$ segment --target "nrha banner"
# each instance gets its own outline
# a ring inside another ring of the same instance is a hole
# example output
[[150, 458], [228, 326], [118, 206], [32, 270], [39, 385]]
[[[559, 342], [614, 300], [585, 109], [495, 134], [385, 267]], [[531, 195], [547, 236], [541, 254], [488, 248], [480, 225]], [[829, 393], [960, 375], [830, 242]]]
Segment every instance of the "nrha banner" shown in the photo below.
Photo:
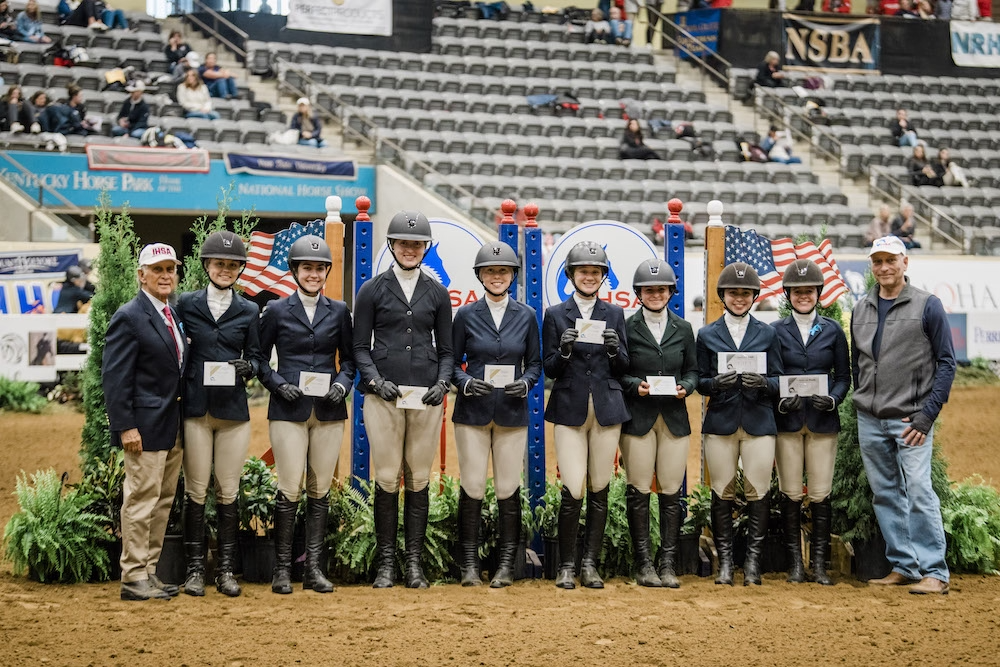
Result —
[[985, 22], [973, 22], [951, 21], [950, 25], [952, 58], [956, 66], [971, 67], [996, 68], [1000, 67], [1000, 24]]
[[880, 41], [880, 23], [878, 19], [860, 19], [828, 17], [816, 18], [792, 14], [783, 14], [783, 41], [785, 65], [787, 69], [802, 69], [848, 73], [879, 73]]
[[345, 34], [385, 36], [392, 36], [392, 0], [291, 0], [287, 21], [287, 28], [292, 29]]

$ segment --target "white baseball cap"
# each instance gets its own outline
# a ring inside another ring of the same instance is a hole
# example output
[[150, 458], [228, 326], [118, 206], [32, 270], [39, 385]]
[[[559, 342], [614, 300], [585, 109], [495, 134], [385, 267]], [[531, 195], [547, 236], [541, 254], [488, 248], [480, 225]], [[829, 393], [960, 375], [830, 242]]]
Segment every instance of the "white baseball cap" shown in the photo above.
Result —
[[144, 246], [139, 255], [138, 262], [139, 266], [150, 266], [165, 261], [172, 261], [177, 265], [183, 263], [177, 259], [176, 253], [173, 247], [169, 245], [161, 243], [155, 243]]
[[895, 236], [885, 236], [874, 241], [868, 254], [869, 259], [873, 255], [880, 252], [898, 255], [907, 256], [906, 248], [901, 239]]
[[297, 99], [296, 105], [309, 105], [311, 104], [309, 98], [305, 97], [301, 97]]
[[135, 80], [132, 84], [126, 87], [126, 91], [128, 92], [145, 91], [146, 89], [145, 83], [141, 80]]

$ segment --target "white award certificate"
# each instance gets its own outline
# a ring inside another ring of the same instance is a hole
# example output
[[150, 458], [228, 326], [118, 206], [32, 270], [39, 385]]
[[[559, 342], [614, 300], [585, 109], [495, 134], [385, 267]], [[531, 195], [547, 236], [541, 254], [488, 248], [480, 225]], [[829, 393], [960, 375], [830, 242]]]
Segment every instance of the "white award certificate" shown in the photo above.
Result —
[[485, 381], [491, 384], [495, 387], [501, 388], [510, 383], [514, 382], [515, 369], [514, 365], [499, 365], [485, 364], [484, 377]]
[[331, 382], [331, 374], [327, 373], [319, 373], [302, 371], [300, 374], [299, 381], [299, 387], [305, 396], [321, 397], [325, 396], [329, 391]]
[[236, 377], [235, 366], [225, 361], [208, 361], [204, 363], [203, 386], [236, 386]]
[[779, 376], [779, 397], [784, 398], [798, 396], [828, 396], [828, 375], [794, 375], [792, 376]]
[[677, 395], [675, 376], [647, 376], [646, 380], [649, 385], [649, 391], [650, 395]]
[[722, 374], [734, 371], [738, 373], [756, 373], [764, 375], [767, 371], [766, 358], [766, 352], [720, 352], [718, 355], [718, 373]]
[[427, 406], [420, 400], [428, 390], [428, 387], [410, 386], [400, 385], [398, 387], [400, 394], [396, 401], [396, 407], [404, 409], [425, 410]]
[[581, 318], [576, 319], [575, 327], [578, 331], [579, 335], [576, 342], [604, 345], [603, 334], [606, 327], [605, 321], [601, 320], [588, 320]]

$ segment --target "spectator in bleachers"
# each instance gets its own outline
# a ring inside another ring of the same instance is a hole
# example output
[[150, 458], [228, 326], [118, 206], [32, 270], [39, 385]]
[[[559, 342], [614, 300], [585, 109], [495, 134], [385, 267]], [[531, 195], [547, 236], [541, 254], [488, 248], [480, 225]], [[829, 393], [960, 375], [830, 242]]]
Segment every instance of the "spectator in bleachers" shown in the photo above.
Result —
[[644, 4], [647, 10], [646, 14], [647, 24], [647, 47], [652, 48], [654, 45], [654, 37], [660, 16], [663, 12], [663, 0], [645, 0]]
[[919, 13], [914, 8], [913, 0], [900, 0], [899, 5], [899, 9], [893, 14], [897, 17], [908, 18], [919, 18]]
[[321, 137], [322, 125], [318, 113], [313, 110], [309, 98], [302, 97], [297, 100], [298, 111], [292, 118], [290, 128], [299, 131], [298, 144], [320, 148], [326, 147], [326, 142]]
[[890, 124], [890, 130], [899, 147], [917, 145], [917, 135], [913, 123], [907, 119], [907, 113], [905, 109], [899, 108], [896, 113], [896, 117]]
[[980, 18], [985, 19], [990, 19], [992, 15], [992, 4], [991, 0], [978, 0], [977, 5]]
[[78, 313], [93, 297], [95, 292], [87, 289], [87, 277], [77, 265], [67, 268], [66, 278], [61, 287], [57, 303], [53, 312], [58, 313]]
[[953, 5], [952, 0], [938, 0], [935, 5], [934, 14], [937, 19], [944, 20], [950, 20], [952, 16], [952, 11]]
[[14, 133], [27, 132], [37, 133], [41, 131], [40, 126], [36, 120], [36, 112], [30, 101], [23, 99], [23, 93], [19, 85], [11, 85], [0, 102], [0, 131], [8, 131]]
[[874, 216], [868, 229], [865, 233], [865, 246], [870, 247], [876, 239], [891, 235], [892, 226], [891, 213], [891, 208], [886, 204], [879, 206], [878, 214]]
[[9, 0], [0, 0], [0, 37], [13, 41], [17, 41], [21, 39], [20, 35], [17, 29], [16, 19], [9, 5]]
[[921, 19], [934, 19], [935, 17], [934, 9], [930, 0], [916, 0], [915, 9]]
[[256, 13], [258, 14], [269, 15], [273, 14], [273, 9], [267, 1], [268, 0], [262, 0], [260, 5]]
[[784, 74], [781, 70], [780, 57], [776, 51], [770, 51], [766, 54], [762, 63], [758, 66], [756, 76], [754, 81], [755, 85], [773, 88], [785, 86]]
[[16, 27], [21, 40], [35, 43], [44, 44], [51, 43], [52, 39], [44, 34], [44, 29], [37, 0], [28, 0], [24, 10], [19, 13], [16, 18]]
[[621, 10], [617, 7], [612, 7], [610, 11], [610, 19], [609, 24], [611, 28], [611, 34], [614, 41], [617, 45], [628, 46], [631, 44], [633, 29], [633, 22], [629, 19], [623, 19]]
[[[89, 28], [94, 30], [103, 31], [111, 27], [105, 20], [104, 15], [107, 11], [103, 1], [95, 0], [81, 0], [65, 19], [64, 25]], [[66, 0], [60, 3], [59, 11], [61, 15], [66, 9], [71, 7]], [[113, 24], [117, 19], [117, 15], [111, 12], [110, 17]], [[120, 18], [124, 22], [124, 15], [120, 13]], [[126, 21], [124, 28], [128, 27]]]
[[767, 153], [769, 161], [787, 164], [798, 164], [802, 162], [801, 158], [792, 155], [792, 140], [789, 131], [780, 132], [777, 126], [771, 125], [768, 134], [762, 141], [760, 145], [763, 150]]
[[178, 81], [182, 80], [184, 72], [190, 67], [188, 55], [191, 51], [191, 47], [184, 42], [182, 34], [179, 30], [172, 30], [169, 35], [167, 45], [163, 48], [168, 61], [168, 66], [171, 74], [175, 75]]
[[822, 12], [833, 13], [840, 13], [849, 14], [851, 11], [851, 4], [850, 0], [823, 0], [822, 7]]
[[979, 3], [975, 0], [953, 0], [952, 12], [951, 16], [952, 20], [967, 21], [976, 21], [980, 16]]
[[[67, 93], [69, 98], [68, 105], [70, 108], [79, 119], [79, 128], [74, 127], [74, 131], [63, 134], [81, 134], [86, 135], [99, 133], [102, 122], [102, 118], [98, 115], [87, 115], [82, 88], [75, 84], [70, 84], [67, 88]], [[81, 127], [83, 131], [79, 131]]]
[[599, 9], [595, 8], [592, 12], [590, 20], [587, 21], [584, 27], [585, 39], [585, 43], [607, 43], [612, 40], [612, 34], [610, 22], [605, 19], [603, 12]]
[[142, 135], [147, 128], [150, 111], [149, 106], [143, 98], [145, 85], [143, 81], [137, 80], [125, 89], [131, 94], [124, 100], [117, 118], [117, 125], [110, 130], [113, 137], [128, 135], [137, 139], [141, 139]]
[[619, 151], [620, 159], [639, 159], [643, 160], [658, 159], [662, 159], [656, 152], [644, 143], [643, 134], [641, 128], [637, 119], [631, 118], [627, 122], [622, 141]]
[[922, 144], [917, 144], [913, 149], [913, 153], [908, 165], [911, 183], [916, 186], [935, 186], [939, 187], [943, 185], [943, 181], [926, 158], [925, 149]]
[[210, 93], [207, 87], [195, 69], [189, 69], [185, 75], [184, 81], [178, 85], [176, 93], [177, 101], [185, 110], [185, 118], [219, 119], [219, 114], [213, 111]]
[[45, 90], [38, 90], [30, 96], [29, 101], [34, 110], [36, 122], [44, 109], [48, 107], [49, 101]]
[[949, 149], [945, 147], [939, 149], [937, 161], [931, 165], [935, 173], [941, 180], [944, 186], [954, 186], [969, 187], [969, 182], [962, 168], [951, 160]]
[[217, 56], [214, 52], [210, 52], [205, 55], [205, 62], [199, 69], [199, 73], [208, 88], [211, 97], [230, 99], [237, 97], [238, 91], [236, 80], [232, 75], [230, 71], [217, 65]]
[[891, 225], [891, 234], [899, 238], [907, 249], [920, 248], [921, 244], [913, 238], [915, 231], [915, 222], [913, 218], [914, 210], [913, 206], [907, 202], [902, 202], [900, 208], [899, 213], [893, 219]]

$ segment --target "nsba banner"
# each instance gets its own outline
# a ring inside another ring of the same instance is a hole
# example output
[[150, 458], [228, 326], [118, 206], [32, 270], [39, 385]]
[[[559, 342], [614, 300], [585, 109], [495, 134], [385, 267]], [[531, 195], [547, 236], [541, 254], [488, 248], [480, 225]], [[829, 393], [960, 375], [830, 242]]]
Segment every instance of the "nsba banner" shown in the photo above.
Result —
[[973, 67], [996, 68], [1000, 67], [1000, 24], [985, 22], [950, 21], [951, 45], [952, 58], [955, 65], [963, 67]]
[[867, 73], [878, 74], [880, 69], [880, 23], [878, 19], [861, 19], [830, 17], [825, 16], [816, 18], [792, 14], [783, 14], [783, 44], [785, 65], [787, 69], [802, 69], [851, 73]]
[[345, 34], [387, 36], [391, 36], [393, 23], [392, 0], [291, 0], [287, 21], [287, 28], [292, 29]]

